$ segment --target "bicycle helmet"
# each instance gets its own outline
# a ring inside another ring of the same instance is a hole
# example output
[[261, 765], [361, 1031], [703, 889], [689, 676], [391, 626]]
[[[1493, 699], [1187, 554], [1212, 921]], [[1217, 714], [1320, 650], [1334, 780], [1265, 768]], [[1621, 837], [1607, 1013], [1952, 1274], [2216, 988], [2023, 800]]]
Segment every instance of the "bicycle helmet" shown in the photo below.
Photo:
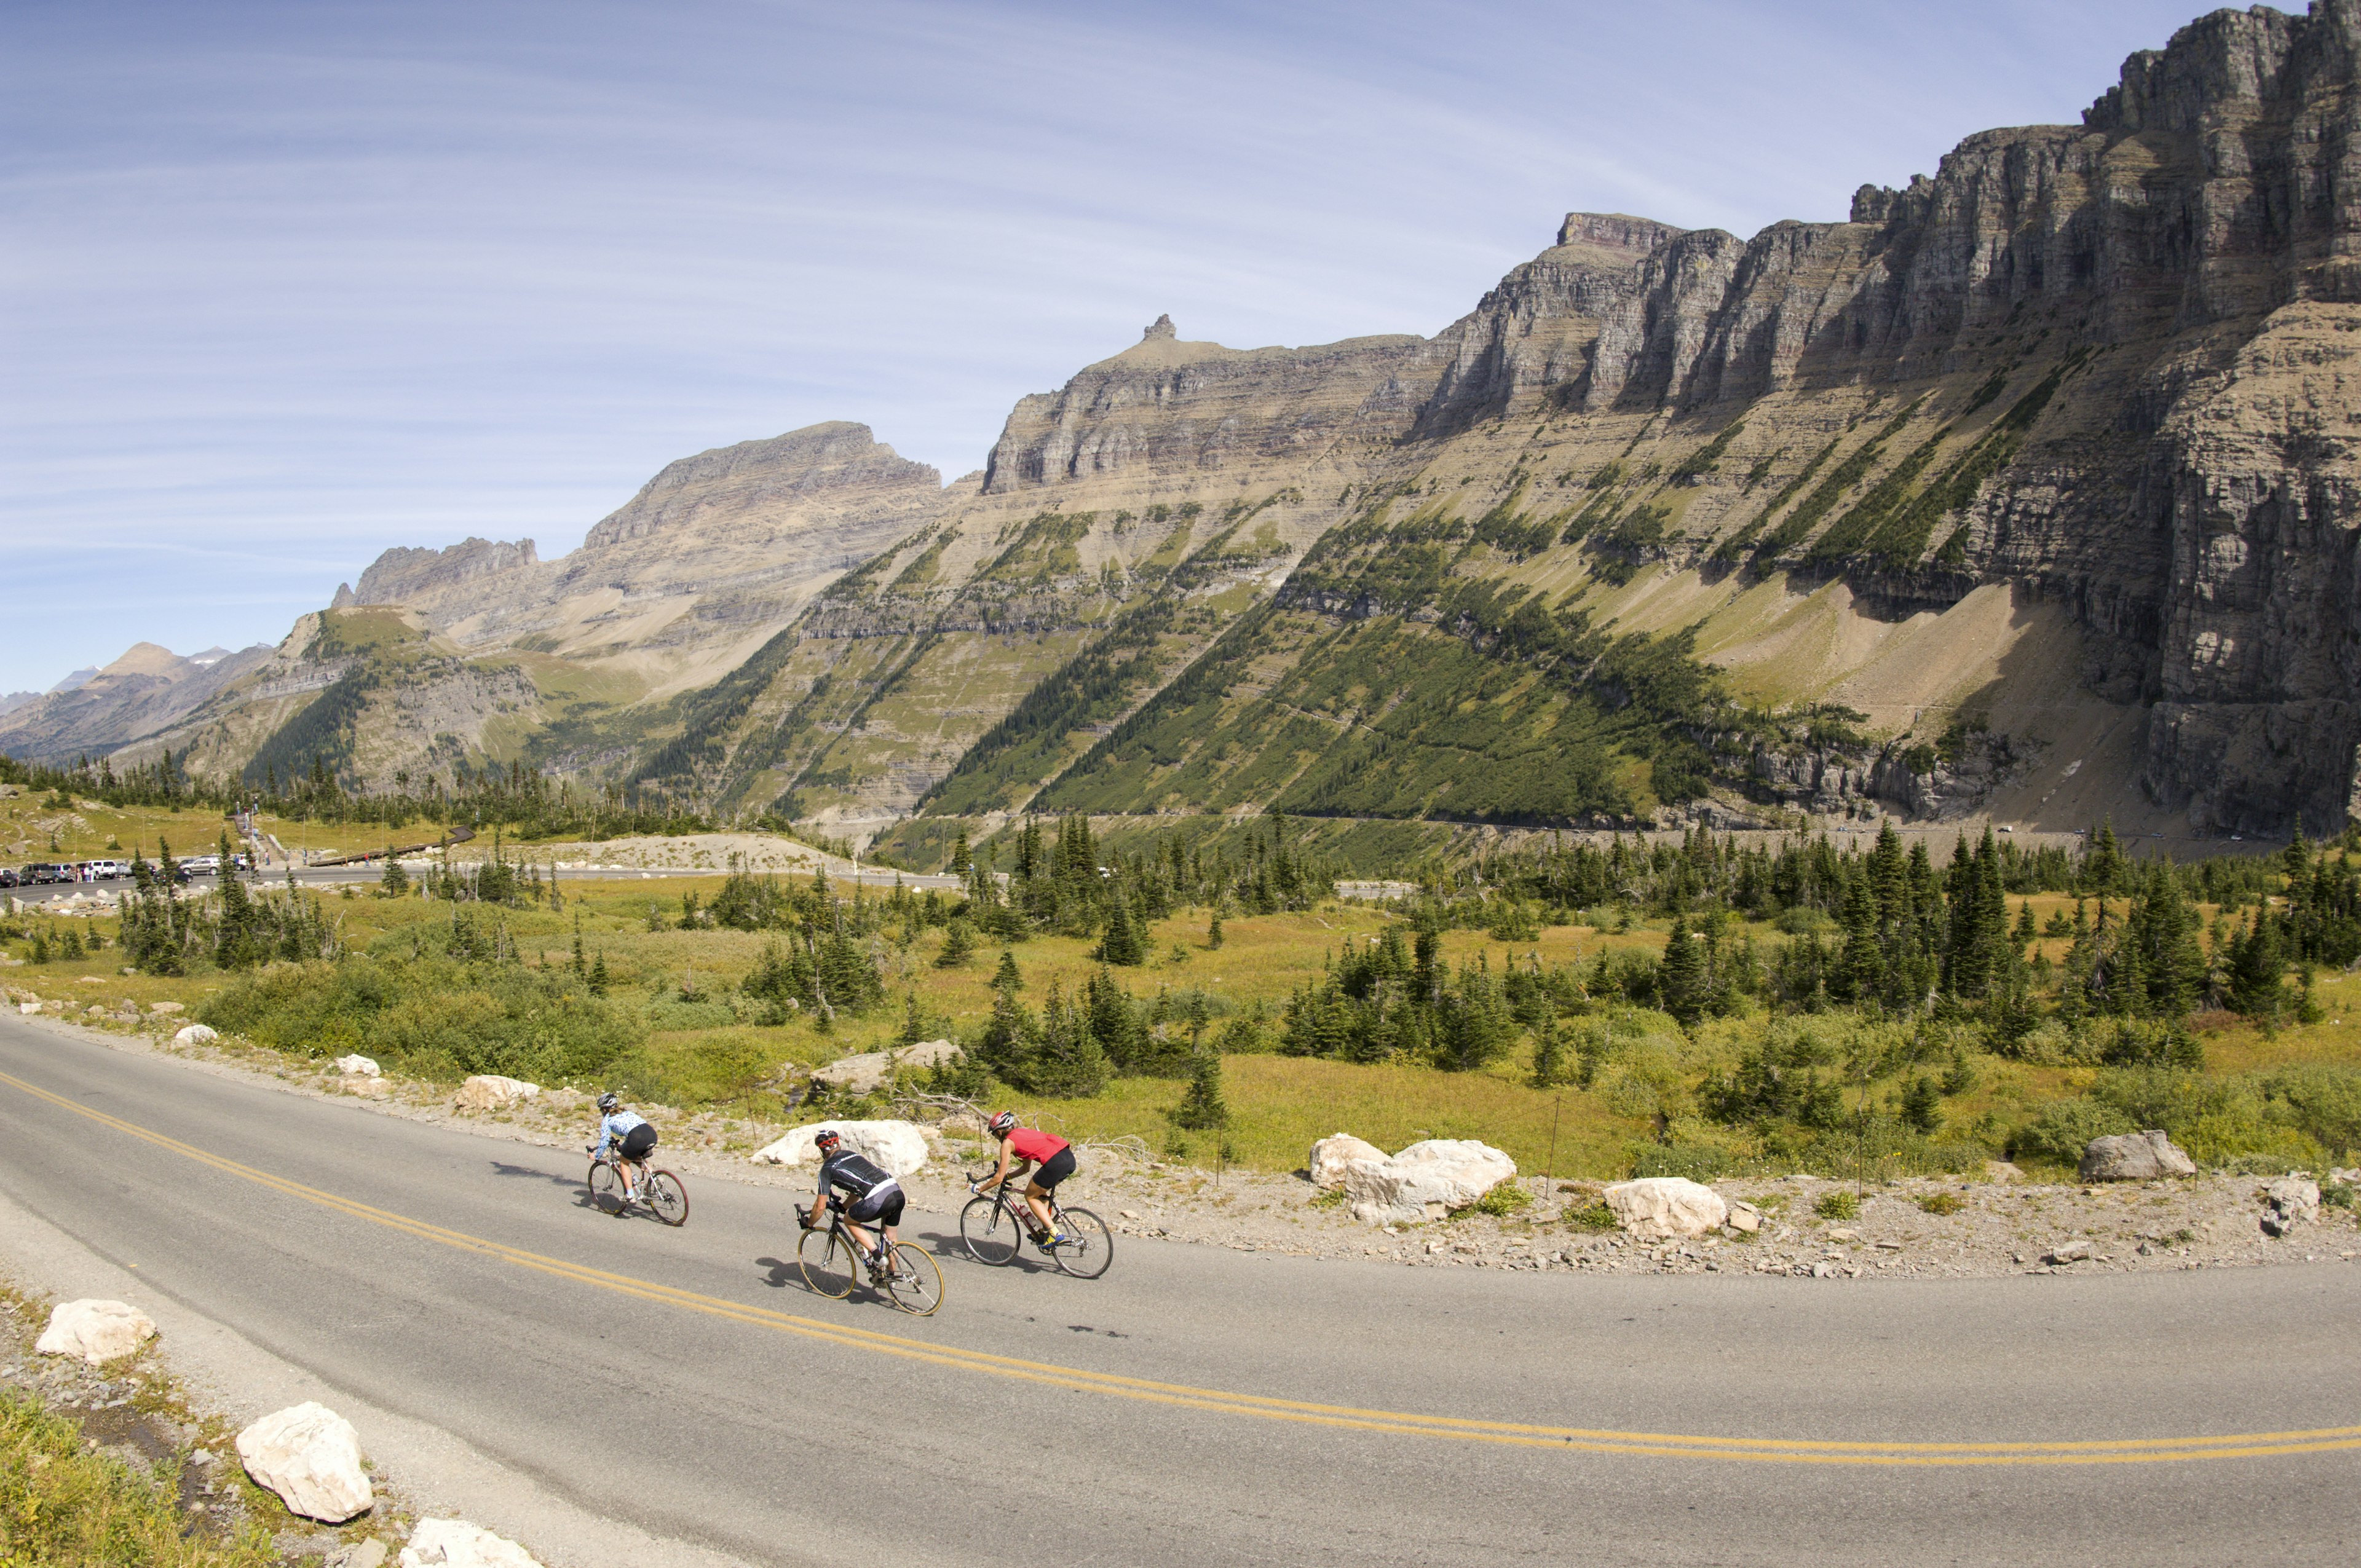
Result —
[[610, 1113], [617, 1109], [620, 1102], [618, 1095], [611, 1091], [608, 1091], [601, 1094], [597, 1102], [597, 1109], [602, 1113]]
[[1003, 1111], [994, 1115], [988, 1124], [990, 1131], [997, 1137], [1004, 1138], [1016, 1127], [1018, 1119], [1014, 1111]]
[[840, 1133], [832, 1129], [822, 1129], [814, 1138], [815, 1148], [823, 1151], [831, 1150], [839, 1146], [841, 1141]]

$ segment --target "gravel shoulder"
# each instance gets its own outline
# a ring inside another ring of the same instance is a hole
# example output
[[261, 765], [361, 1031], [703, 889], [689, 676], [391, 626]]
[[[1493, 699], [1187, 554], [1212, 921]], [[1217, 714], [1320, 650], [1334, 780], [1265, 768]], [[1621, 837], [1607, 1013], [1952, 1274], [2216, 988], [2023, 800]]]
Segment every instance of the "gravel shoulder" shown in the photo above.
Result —
[[[2361, 1260], [2361, 1231], [2354, 1210], [2323, 1206], [2316, 1221], [2265, 1234], [2264, 1179], [2217, 1174], [2175, 1180], [2084, 1186], [2025, 1182], [2004, 1166], [1984, 1179], [1913, 1179], [1868, 1189], [1809, 1175], [1714, 1183], [1726, 1199], [1753, 1202], [1766, 1216], [1761, 1232], [1655, 1242], [1589, 1228], [1601, 1186], [1525, 1179], [1532, 1204], [1503, 1218], [1471, 1212], [1419, 1225], [1382, 1229], [1360, 1223], [1300, 1176], [1178, 1166], [1092, 1147], [1061, 1194], [1067, 1203], [1095, 1209], [1117, 1233], [1236, 1250], [1437, 1267], [1480, 1267], [1597, 1274], [1759, 1273], [1824, 1278], [1990, 1277], [2019, 1273], [2159, 1272], [2203, 1268], [2349, 1264]], [[557, 1089], [518, 1109], [484, 1113], [455, 1110], [448, 1089], [411, 1080], [344, 1079], [330, 1065], [298, 1062], [233, 1041], [180, 1047], [160, 1033], [94, 1027], [41, 1016], [25, 1022], [122, 1048], [168, 1055], [201, 1069], [311, 1097], [360, 1098], [371, 1110], [537, 1146], [578, 1152], [596, 1121], [588, 1095]], [[662, 1133], [659, 1161], [688, 1178], [783, 1190], [808, 1191], [810, 1168], [757, 1165], [748, 1157], [788, 1131], [786, 1124], [640, 1105]], [[954, 1217], [967, 1200], [961, 1173], [988, 1164], [981, 1141], [953, 1135], [938, 1139], [939, 1159], [903, 1183], [920, 1212]], [[1858, 1216], [1828, 1220], [1816, 1212], [1824, 1196], [1854, 1194]], [[2069, 1263], [2049, 1261], [2079, 1242], [2087, 1255]]]

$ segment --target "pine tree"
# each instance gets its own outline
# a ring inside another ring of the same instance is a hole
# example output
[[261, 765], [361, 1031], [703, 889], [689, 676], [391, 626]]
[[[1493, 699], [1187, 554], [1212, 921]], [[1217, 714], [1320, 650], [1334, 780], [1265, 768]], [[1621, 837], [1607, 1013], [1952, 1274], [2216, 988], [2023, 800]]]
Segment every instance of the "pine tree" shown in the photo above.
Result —
[[1535, 1089], [1549, 1089], [1563, 1081], [1565, 1075], [1564, 1045], [1558, 1030], [1554, 1005], [1545, 1011], [1539, 1025], [1535, 1030], [1535, 1044], [1531, 1083]]
[[596, 958], [590, 969], [588, 979], [588, 989], [593, 997], [601, 997], [607, 995], [610, 981], [607, 962], [601, 952]]
[[1905, 1123], [1922, 1135], [1932, 1135], [1941, 1126], [1942, 1117], [1938, 1090], [1934, 1080], [1922, 1076], [1914, 1079], [1903, 1094], [1900, 1106], [1900, 1116]]
[[973, 927], [963, 915], [952, 918], [946, 927], [944, 944], [935, 961], [937, 968], [962, 968], [972, 956], [976, 945]]
[[1223, 945], [1224, 939], [1223, 923], [1220, 912], [1217, 908], [1211, 916], [1208, 931], [1207, 944], [1209, 950], [1219, 950]]
[[2285, 965], [2275, 919], [2268, 908], [2258, 908], [2246, 931], [2232, 938], [2230, 966], [2230, 1005], [2237, 1013], [2274, 1023], [2288, 1005], [2284, 979]]
[[972, 867], [972, 858], [966, 827], [962, 824], [958, 828], [948, 868], [950, 874], [966, 878]]
[[1050, 982], [1038, 1040], [1020, 1086], [1043, 1094], [1067, 1099], [1093, 1097], [1104, 1090], [1108, 1074], [1104, 1052], [1091, 1025], [1090, 1011], [1077, 1001], [1070, 1003], [1055, 981]]
[[1675, 916], [1660, 970], [1659, 991], [1664, 1011], [1686, 1026], [1695, 1024], [1703, 1012], [1703, 960], [1698, 943], [1691, 937], [1685, 916]]
[[1137, 967], [1145, 961], [1146, 945], [1134, 923], [1126, 889], [1119, 884], [1110, 887], [1107, 901], [1107, 922], [1098, 955], [1104, 962], [1123, 967]]
[[1201, 1054], [1193, 1059], [1190, 1087], [1170, 1115], [1175, 1125], [1190, 1131], [1212, 1131], [1228, 1127], [1231, 1118], [1223, 1092], [1221, 1059], [1217, 1053]]
[[378, 890], [379, 896], [390, 899], [407, 897], [411, 884], [409, 876], [397, 857], [391, 853], [390, 844]]

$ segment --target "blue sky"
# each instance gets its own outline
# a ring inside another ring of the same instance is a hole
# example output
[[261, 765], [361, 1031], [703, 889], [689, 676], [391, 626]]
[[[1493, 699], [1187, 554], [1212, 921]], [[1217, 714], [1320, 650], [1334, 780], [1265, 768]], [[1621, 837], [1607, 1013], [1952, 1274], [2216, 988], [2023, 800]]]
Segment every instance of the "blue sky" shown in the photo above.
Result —
[[2136, 48], [2158, 47], [2195, 7], [2136, 0], [1735, 4], [796, 4], [782, 0], [126, 4], [16, 0], [0, 10], [0, 555], [10, 602], [0, 689], [38, 689], [145, 639], [181, 651], [275, 639], [387, 546], [531, 535], [554, 557], [672, 457], [827, 419], [854, 419], [950, 477], [980, 466], [1012, 401], [1127, 345], [1161, 311], [1188, 336], [1246, 346], [1444, 327], [1579, 208], [1752, 232], [1779, 218], [1840, 219], [1857, 184], [1903, 182], [1976, 129], [2075, 118]]

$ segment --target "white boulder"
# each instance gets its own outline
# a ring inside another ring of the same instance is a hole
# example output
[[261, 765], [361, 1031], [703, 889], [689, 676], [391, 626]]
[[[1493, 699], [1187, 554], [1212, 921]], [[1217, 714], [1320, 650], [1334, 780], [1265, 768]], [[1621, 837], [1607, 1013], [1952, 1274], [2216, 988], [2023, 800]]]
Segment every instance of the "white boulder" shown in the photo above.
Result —
[[357, 1431], [349, 1422], [319, 1403], [308, 1401], [261, 1418], [239, 1432], [235, 1442], [246, 1470], [257, 1484], [278, 1495], [292, 1513], [330, 1523], [343, 1522], [371, 1508], [374, 1495], [365, 1467]]
[[108, 1299], [80, 1299], [61, 1304], [53, 1310], [49, 1324], [35, 1344], [38, 1354], [78, 1356], [93, 1365], [137, 1353], [158, 1331], [153, 1321], [145, 1314], [125, 1303]]
[[538, 1097], [542, 1091], [539, 1085], [500, 1075], [476, 1075], [467, 1079], [454, 1096], [454, 1109], [484, 1111], [502, 1109]]
[[1357, 1137], [1340, 1132], [1312, 1144], [1308, 1162], [1309, 1174], [1315, 1188], [1324, 1190], [1339, 1190], [1345, 1189], [1346, 1168], [1355, 1160], [1384, 1160], [1388, 1157], [1383, 1150]]
[[2144, 1181], [2166, 1177], [2195, 1175], [2195, 1164], [2161, 1129], [2099, 1137], [2088, 1143], [2078, 1170], [2078, 1179], [2083, 1181]]
[[1346, 1162], [1344, 1186], [1356, 1219], [1371, 1223], [1405, 1223], [1435, 1217], [1476, 1202], [1495, 1187], [1517, 1175], [1513, 1161], [1502, 1152], [1475, 1140], [1426, 1140], [1382, 1160], [1359, 1159]]
[[218, 1033], [209, 1026], [200, 1024], [185, 1025], [173, 1036], [174, 1045], [186, 1046], [213, 1042], [219, 1038]]
[[352, 1054], [335, 1058], [335, 1065], [342, 1075], [349, 1077], [357, 1076], [374, 1079], [380, 1076], [380, 1067], [374, 1059], [358, 1054]]
[[797, 1127], [750, 1157], [754, 1162], [790, 1166], [818, 1163], [814, 1141], [821, 1129], [835, 1128], [849, 1147], [897, 1178], [914, 1173], [926, 1164], [931, 1151], [923, 1129], [903, 1119], [818, 1121]]
[[541, 1568], [522, 1547], [486, 1530], [462, 1520], [429, 1519], [421, 1520], [398, 1558], [398, 1568]]
[[869, 1094], [884, 1085], [896, 1070], [922, 1070], [950, 1060], [958, 1055], [961, 1047], [949, 1039], [938, 1039], [890, 1050], [852, 1055], [812, 1070], [811, 1080], [852, 1095]]
[[1728, 1204], [1713, 1189], [1683, 1178], [1661, 1177], [1636, 1179], [1607, 1187], [1602, 1198], [1622, 1229], [1650, 1239], [1698, 1235], [1721, 1225], [1729, 1217]]

